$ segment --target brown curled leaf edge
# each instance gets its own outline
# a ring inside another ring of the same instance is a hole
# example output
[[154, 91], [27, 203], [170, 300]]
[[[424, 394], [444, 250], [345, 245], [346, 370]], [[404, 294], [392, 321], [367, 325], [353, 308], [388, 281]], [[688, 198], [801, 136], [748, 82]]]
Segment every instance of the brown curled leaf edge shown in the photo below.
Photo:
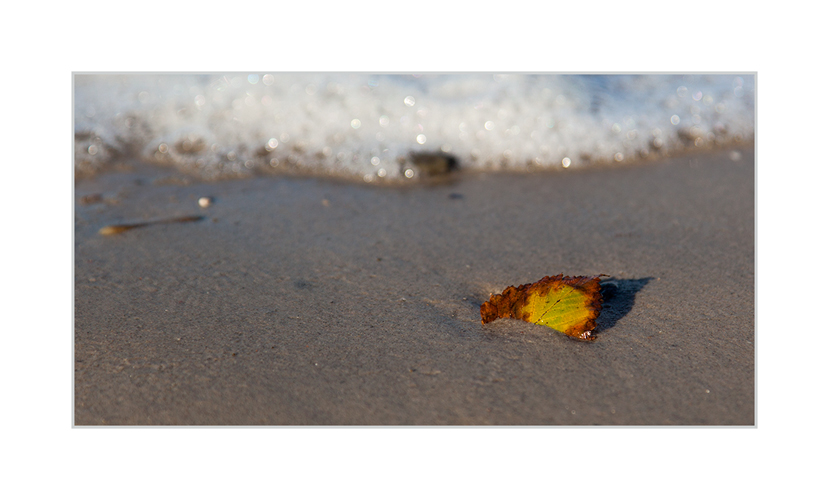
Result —
[[596, 321], [602, 309], [602, 298], [600, 286], [600, 278], [606, 275], [568, 277], [561, 274], [554, 276], [547, 276], [534, 283], [507, 287], [501, 294], [493, 295], [481, 305], [482, 325], [500, 318], [512, 318], [546, 326], [561, 332], [574, 339], [592, 341], [597, 338], [592, 334], [596, 327]]

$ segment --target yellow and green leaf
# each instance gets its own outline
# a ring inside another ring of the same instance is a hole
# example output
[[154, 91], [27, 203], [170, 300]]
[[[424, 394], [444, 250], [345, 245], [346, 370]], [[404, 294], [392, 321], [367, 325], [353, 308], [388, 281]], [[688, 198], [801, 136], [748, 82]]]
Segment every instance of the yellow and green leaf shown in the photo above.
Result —
[[583, 340], [595, 340], [592, 332], [596, 327], [596, 319], [600, 314], [602, 306], [602, 298], [599, 280], [602, 275], [587, 277], [566, 277], [561, 274], [555, 276], [547, 276], [534, 283], [508, 287], [500, 294], [491, 296], [481, 307], [482, 324], [486, 324], [499, 318], [512, 318], [547, 326], [571, 337]]

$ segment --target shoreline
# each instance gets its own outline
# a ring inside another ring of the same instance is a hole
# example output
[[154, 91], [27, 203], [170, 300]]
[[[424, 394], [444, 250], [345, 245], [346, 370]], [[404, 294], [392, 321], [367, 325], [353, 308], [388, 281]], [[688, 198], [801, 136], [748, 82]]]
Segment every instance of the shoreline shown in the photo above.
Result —
[[[214, 182], [175, 183], [178, 172], [151, 170], [103, 173], [75, 180], [75, 425], [754, 425], [754, 145], [734, 160], [727, 149], [620, 166], [547, 173], [469, 172], [439, 182], [377, 189], [374, 184], [330, 179], [266, 176]], [[609, 274], [621, 284], [599, 317], [598, 341], [586, 346], [541, 326], [503, 319], [482, 327], [478, 308], [490, 293], [562, 272], [566, 275]], [[150, 225], [107, 237], [96, 233], [103, 226], [200, 214], [205, 220], [183, 224]], [[205, 209], [196, 202], [206, 195], [214, 201]]]
[[[157, 161], [150, 158], [141, 158], [119, 154], [94, 169], [75, 169], [74, 174], [74, 183], [89, 181], [99, 176], [125, 172], [138, 173], [151, 177], [169, 177], [186, 184], [228, 182], [240, 180], [263, 178], [317, 179], [325, 181], [372, 185], [394, 188], [441, 182], [447, 179], [485, 174], [512, 174], [525, 175], [550, 174], [559, 175], [577, 171], [603, 171], [611, 169], [640, 168], [656, 163], [685, 158], [702, 157], [733, 151], [755, 151], [754, 138], [749, 138], [721, 144], [698, 147], [687, 143], [684, 149], [675, 149], [663, 152], [657, 150], [646, 156], [637, 155], [632, 159], [628, 158], [622, 161], [587, 160], [584, 164], [567, 167], [557, 164], [535, 165], [529, 164], [524, 168], [514, 167], [464, 167], [465, 163], [452, 154], [439, 151], [413, 152], [407, 157], [405, 165], [424, 175], [418, 175], [413, 179], [402, 177], [381, 178], [376, 176], [368, 182], [355, 173], [346, 171], [338, 173], [331, 171], [321, 171], [312, 167], [289, 167], [282, 161], [276, 168], [261, 164], [244, 170], [234, 175], [225, 173], [210, 179], [198, 174], [198, 168], [176, 163], [172, 161]], [[429, 158], [449, 157], [454, 165], [448, 175], [440, 171], [435, 176], [429, 165], [419, 165], [411, 156], [421, 156]]]

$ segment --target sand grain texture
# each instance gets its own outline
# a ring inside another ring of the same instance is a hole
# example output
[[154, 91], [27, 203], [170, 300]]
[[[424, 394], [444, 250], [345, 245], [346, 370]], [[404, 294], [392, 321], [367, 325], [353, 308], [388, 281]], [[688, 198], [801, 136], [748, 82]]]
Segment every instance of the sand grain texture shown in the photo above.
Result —
[[[385, 425], [511, 424], [516, 425], [754, 425], [754, 155], [745, 149], [737, 162], [725, 152], [671, 159], [640, 166], [551, 173], [462, 175], [453, 183], [399, 189], [311, 179], [263, 178], [215, 183], [153, 183], [151, 172], [114, 172], [75, 183], [75, 425]], [[542, 326], [504, 319], [482, 326], [479, 309], [490, 293], [559, 273], [570, 275], [610, 274], [619, 284], [602, 311], [595, 343], [577, 342]], [[194, 214], [206, 216], [195, 223], [151, 225], [108, 237], [97, 233], [102, 226]], [[209, 208], [197, 206], [203, 196], [212, 197]], [[98, 194], [105, 203], [83, 203]]]

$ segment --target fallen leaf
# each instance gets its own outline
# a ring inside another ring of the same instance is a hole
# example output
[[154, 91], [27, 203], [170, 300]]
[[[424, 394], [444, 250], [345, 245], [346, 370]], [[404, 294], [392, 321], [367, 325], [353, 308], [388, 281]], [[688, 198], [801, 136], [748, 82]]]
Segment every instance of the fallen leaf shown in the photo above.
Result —
[[607, 275], [567, 277], [560, 274], [556, 276], [547, 276], [534, 283], [508, 287], [500, 294], [490, 296], [489, 300], [481, 305], [482, 325], [500, 318], [512, 318], [550, 327], [571, 337], [582, 340], [596, 340], [592, 332], [596, 327], [596, 319], [600, 314], [602, 306], [602, 297], [599, 282], [600, 277]]

